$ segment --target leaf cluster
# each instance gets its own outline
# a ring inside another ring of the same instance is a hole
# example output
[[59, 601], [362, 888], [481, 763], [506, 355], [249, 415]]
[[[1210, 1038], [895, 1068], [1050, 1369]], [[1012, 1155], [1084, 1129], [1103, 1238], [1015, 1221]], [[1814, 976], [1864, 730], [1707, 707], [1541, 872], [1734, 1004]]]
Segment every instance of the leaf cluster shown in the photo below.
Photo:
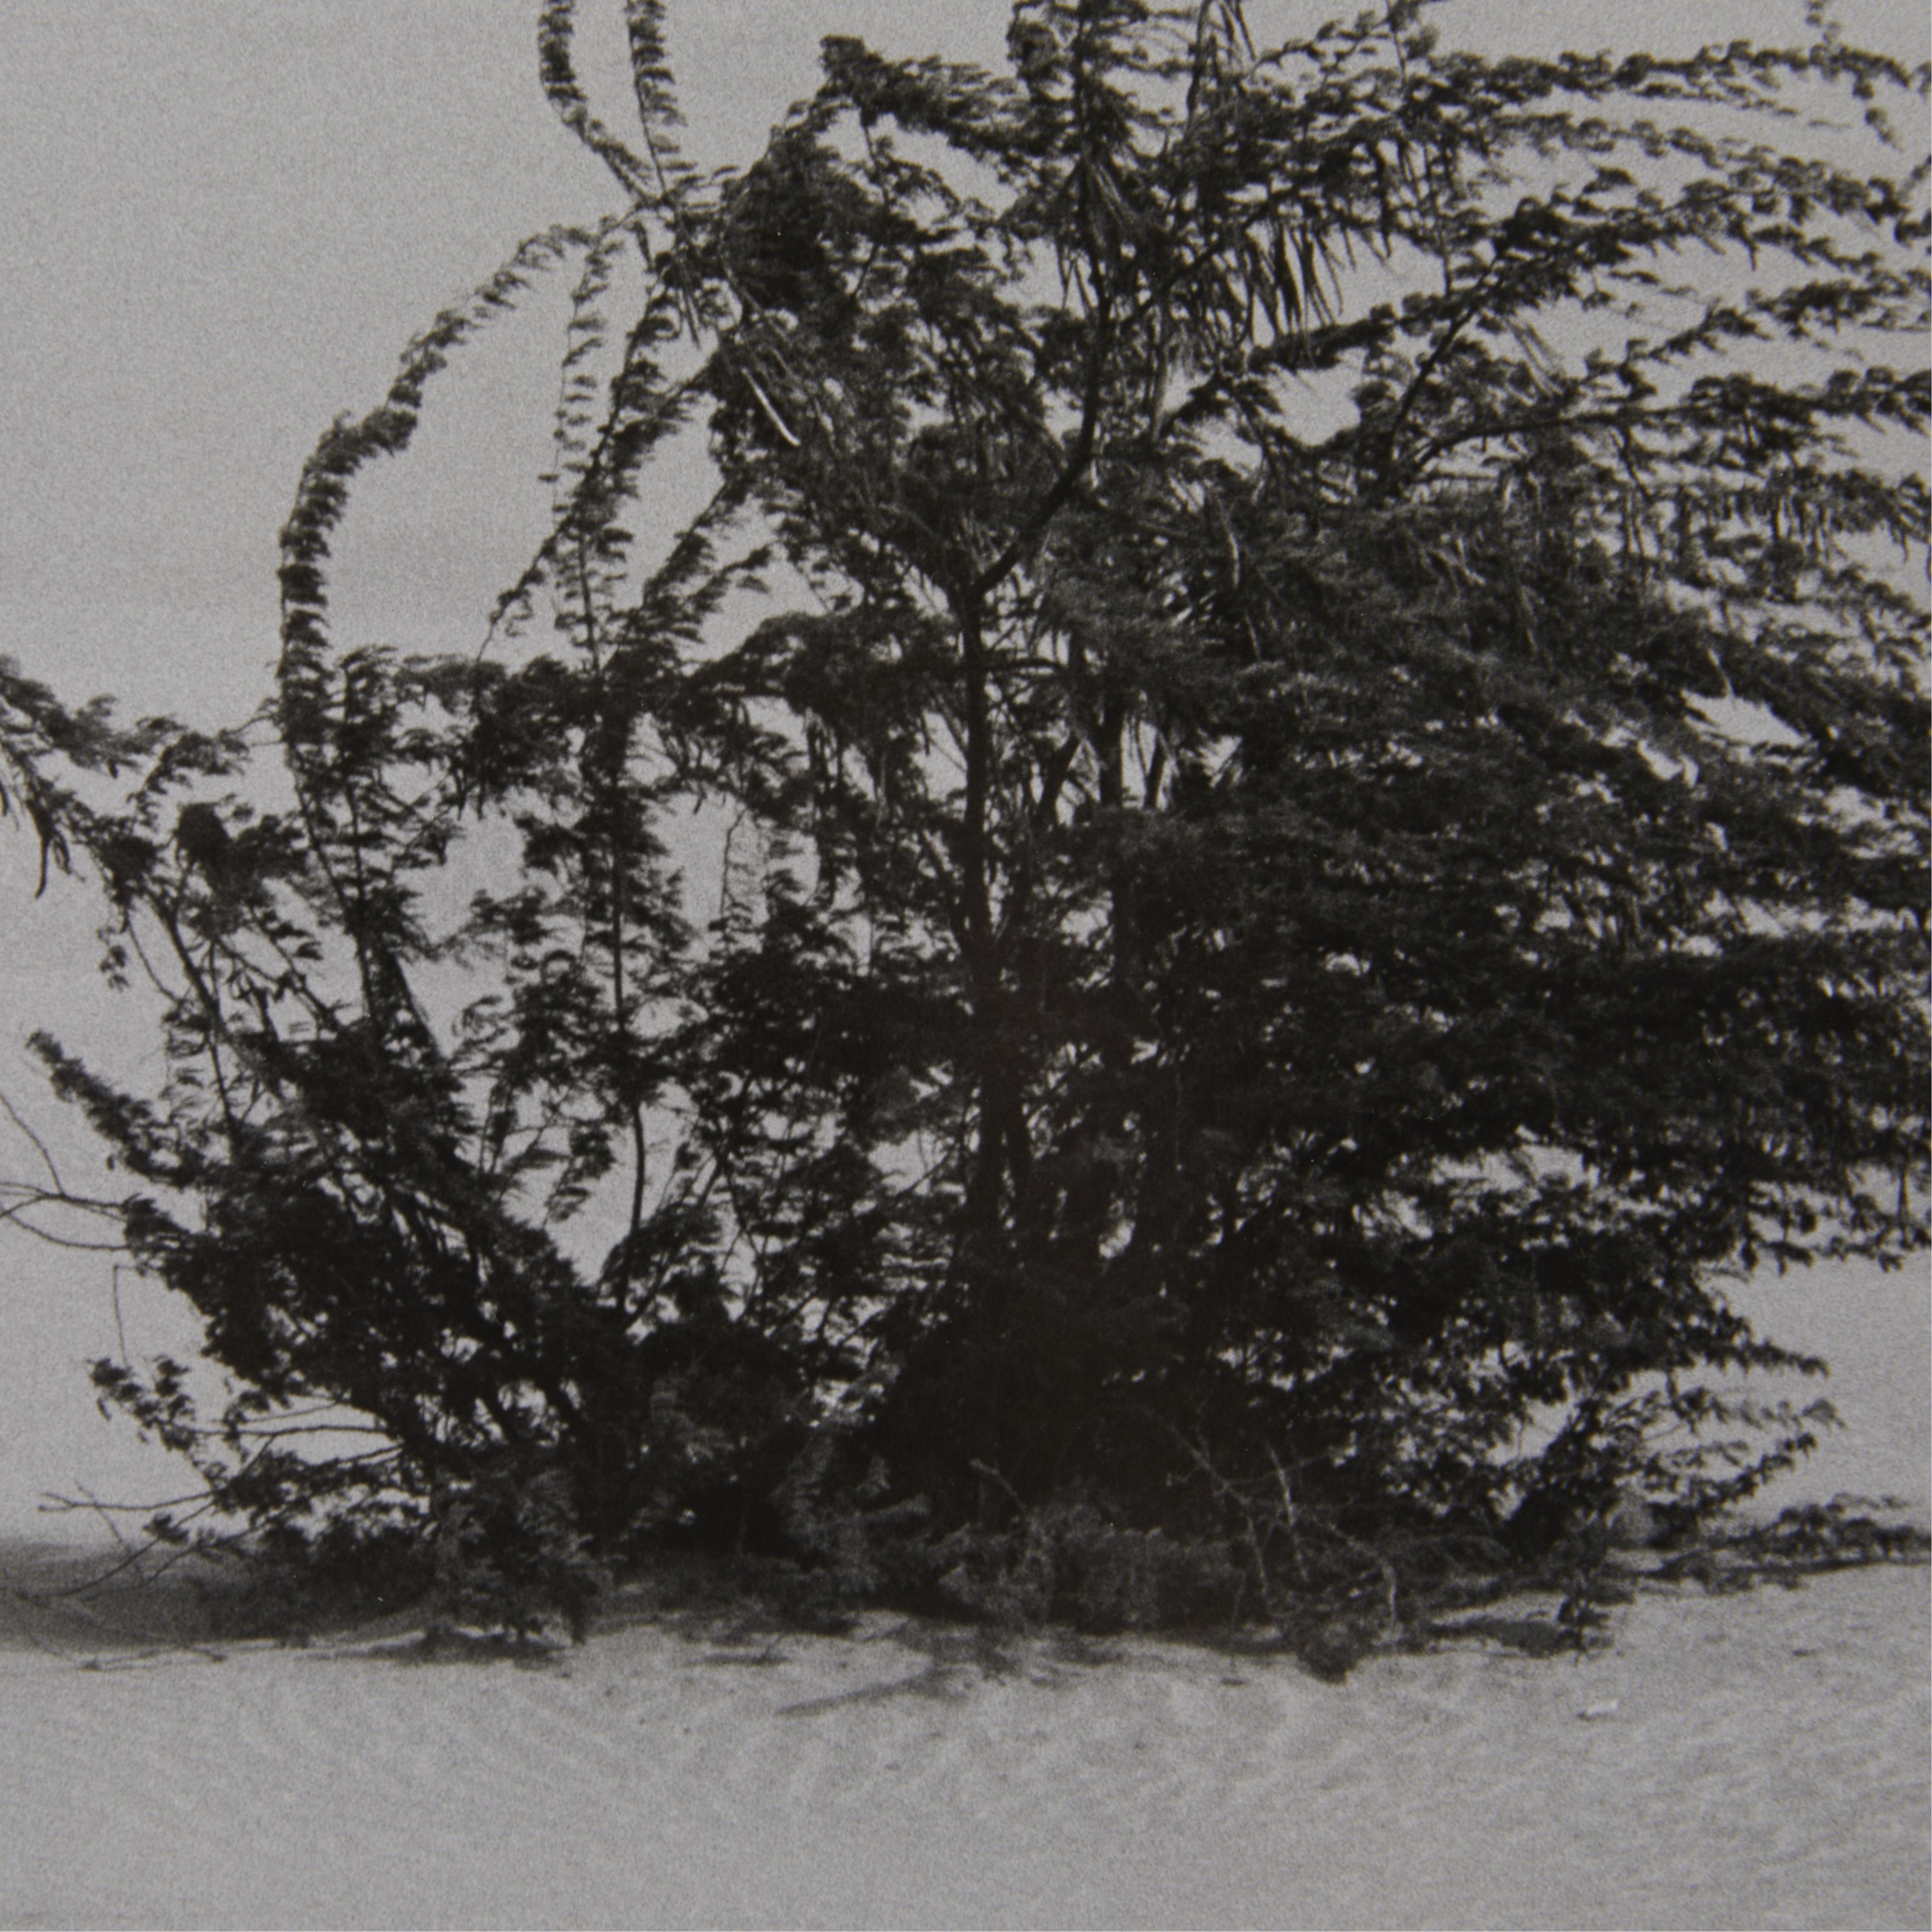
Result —
[[[542, 84], [622, 191], [620, 213], [537, 238], [411, 346], [385, 403], [322, 439], [283, 535], [283, 658], [269, 709], [294, 808], [160, 802], [230, 754], [155, 727], [154, 772], [128, 812], [93, 817], [41, 772], [136, 752], [9, 672], [0, 766], [53, 857], [85, 842], [168, 1003], [169, 1088], [136, 1100], [48, 1042], [50, 1070], [152, 1193], [121, 1208], [136, 1256], [195, 1304], [238, 1396], [204, 1472], [220, 1501], [266, 1526], [355, 1509], [511, 1551], [548, 1498], [600, 1556], [682, 1536], [865, 1568], [850, 1525], [900, 1504], [964, 1591], [1139, 1621], [1202, 1550], [1281, 1622], [1293, 1600], [1386, 1607], [1461, 1566], [1540, 1558], [1636, 1482], [1684, 1524], [1746, 1495], [1808, 1447], [1822, 1410], [1735, 1404], [1702, 1376], [1822, 1366], [1756, 1338], [1723, 1297], [1728, 1276], [1831, 1256], [1894, 1263], [1925, 1244], [1927, 820], [1923, 618], [1926, 169], [1884, 170], [1882, 96], [1922, 101], [1924, 80], [1845, 45], [1544, 60], [1454, 52], [1412, 4], [1270, 44], [1235, 0], [1018, 0], [1003, 74], [825, 44], [823, 82], [747, 166], [704, 178], [682, 158], [662, 6], [628, 0], [635, 132], [613, 131], [577, 76], [571, 0], [541, 13]], [[329, 544], [361, 467], [406, 447], [436, 373], [542, 270], [576, 267], [555, 424], [554, 517], [475, 662], [422, 661], [332, 635]], [[380, 1450], [310, 1460], [263, 1440], [270, 1417], [314, 1403], [365, 1418]], [[1796, 109], [1853, 102], [1882, 170], [1795, 151]], [[668, 527], [658, 479], [698, 474], [698, 509]], [[106, 1390], [161, 1428], [157, 1383]]]

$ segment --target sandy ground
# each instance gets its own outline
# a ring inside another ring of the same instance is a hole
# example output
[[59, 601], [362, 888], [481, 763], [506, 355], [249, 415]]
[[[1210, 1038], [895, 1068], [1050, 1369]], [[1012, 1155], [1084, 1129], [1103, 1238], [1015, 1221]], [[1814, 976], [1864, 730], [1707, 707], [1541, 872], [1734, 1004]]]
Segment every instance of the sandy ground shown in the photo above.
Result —
[[772, 1634], [662, 1618], [607, 1629], [541, 1668], [498, 1656], [429, 1663], [398, 1639], [295, 1650], [244, 1643], [212, 1654], [113, 1646], [96, 1628], [9, 1603], [0, 1636], [0, 1922], [8, 1925], [566, 1925], [1927, 1926], [1932, 1571], [1900, 1566], [1730, 1598], [1652, 1590], [1618, 1613], [1615, 1647], [1580, 1661], [1534, 1658], [1496, 1637], [1370, 1660], [1340, 1687], [1316, 1682], [1288, 1660], [1164, 1641], [1095, 1645], [1052, 1636], [1012, 1642], [875, 1616], [847, 1638]]

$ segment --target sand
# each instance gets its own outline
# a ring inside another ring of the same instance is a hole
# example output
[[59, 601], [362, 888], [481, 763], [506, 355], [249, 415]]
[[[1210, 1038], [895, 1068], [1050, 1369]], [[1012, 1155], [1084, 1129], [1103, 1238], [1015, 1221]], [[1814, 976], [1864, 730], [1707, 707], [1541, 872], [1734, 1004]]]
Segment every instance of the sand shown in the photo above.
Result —
[[430, 1663], [399, 1635], [295, 1650], [248, 1642], [209, 1652], [120, 1646], [74, 1618], [12, 1606], [0, 1637], [0, 1922], [8, 1925], [566, 1925], [1923, 1926], [1928, 1924], [1932, 1572], [1906, 1566], [1837, 1574], [1736, 1598], [1654, 1588], [1617, 1613], [1614, 1648], [1581, 1660], [1536, 1658], [1493, 1637], [1372, 1659], [1340, 1686], [1316, 1682], [1289, 1659], [1172, 1641], [1011, 1640], [875, 1614], [844, 1638], [736, 1630], [715, 1618], [634, 1618], [537, 1666], [487, 1651]]

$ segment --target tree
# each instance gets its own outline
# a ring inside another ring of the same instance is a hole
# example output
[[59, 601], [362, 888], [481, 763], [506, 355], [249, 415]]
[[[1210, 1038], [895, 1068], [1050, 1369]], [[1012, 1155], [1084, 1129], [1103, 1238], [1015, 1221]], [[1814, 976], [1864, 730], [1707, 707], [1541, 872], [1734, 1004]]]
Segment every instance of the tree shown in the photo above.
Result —
[[[826, 42], [823, 84], [745, 169], [704, 178], [682, 156], [660, 4], [626, 0], [637, 132], [614, 133], [578, 82], [571, 0], [542, 10], [542, 83], [624, 190], [619, 215], [538, 237], [411, 346], [384, 404], [317, 446], [283, 537], [284, 651], [271, 708], [293, 808], [178, 794], [235, 769], [237, 746], [162, 733], [141, 789], [115, 811], [34, 785], [65, 714], [17, 682], [13, 769], [46, 849], [92, 855], [119, 921], [107, 962], [165, 988], [171, 1082], [137, 1098], [46, 1039], [42, 1058], [146, 1191], [114, 1204], [134, 1254], [196, 1305], [238, 1394], [218, 1424], [198, 1420], [175, 1371], [98, 1366], [104, 1391], [193, 1452], [220, 1509], [294, 1538], [433, 1531], [509, 1586], [560, 1589], [574, 1558], [679, 1533], [867, 1566], [889, 1522], [968, 1594], [1004, 1551], [1225, 1545], [1268, 1603], [1413, 1590], [1459, 1564], [1536, 1561], [1635, 1481], [1682, 1523], [1747, 1493], [1808, 1446], [1818, 1412], [1721, 1400], [1706, 1371], [1822, 1366], [1757, 1338], [1723, 1299], [1727, 1274], [1830, 1254], [1895, 1262], [1926, 1243], [1924, 485], [1886, 469], [1925, 434], [1924, 326], [1925, 166], [1864, 172], [1927, 80], [1820, 28], [1811, 48], [1490, 61], [1447, 47], [1413, 3], [1277, 42], [1234, 0], [1018, 0], [1000, 75]], [[476, 662], [338, 646], [327, 602], [330, 538], [362, 466], [406, 446], [436, 373], [539, 271], [578, 264], [556, 430], [556, 519]], [[376, 1432], [367, 1454], [298, 1454], [282, 1432], [319, 1408]], [[703, 464], [696, 513], [667, 532], [657, 506]]]

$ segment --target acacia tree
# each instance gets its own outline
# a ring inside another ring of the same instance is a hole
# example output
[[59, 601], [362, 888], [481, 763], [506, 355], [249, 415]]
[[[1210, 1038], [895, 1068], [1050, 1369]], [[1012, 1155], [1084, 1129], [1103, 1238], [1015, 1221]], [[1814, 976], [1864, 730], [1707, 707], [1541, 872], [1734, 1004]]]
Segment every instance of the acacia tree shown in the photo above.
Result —
[[[932, 1566], [983, 1557], [1016, 1516], [1078, 1503], [1090, 1522], [1230, 1544], [1263, 1592], [1408, 1587], [1449, 1562], [1534, 1557], [1634, 1478], [1685, 1521], [1750, 1491], [1809, 1444], [1809, 1412], [1721, 1400], [1706, 1371], [1799, 1366], [1726, 1306], [1726, 1276], [1825, 1255], [1894, 1262], [1924, 1243], [1926, 848], [1922, 571], [1925, 433], [1925, 167], [1867, 172], [1926, 79], [1841, 42], [1660, 58], [1484, 58], [1446, 47], [1414, 4], [1294, 38], [1232, 0], [1018, 0], [1001, 74], [825, 43], [823, 83], [747, 167], [703, 178], [680, 152], [661, 4], [627, 0], [634, 131], [613, 132], [578, 82], [570, 0], [541, 14], [542, 84], [623, 189], [617, 216], [539, 237], [411, 347], [383, 406], [323, 437], [283, 536], [284, 653], [270, 709], [295, 808], [172, 801], [235, 750], [172, 737], [128, 809], [91, 814], [65, 791], [42, 835], [87, 846], [116, 909], [110, 967], [137, 958], [167, 989], [170, 1088], [139, 1100], [44, 1041], [53, 1076], [151, 1191], [113, 1204], [139, 1259], [194, 1302], [240, 1394], [219, 1425], [199, 1422], [176, 1370], [96, 1370], [106, 1391], [197, 1455], [219, 1505], [262, 1525], [434, 1525], [508, 1574], [536, 1574], [562, 1533], [612, 1553], [672, 1531], [853, 1555], [868, 1506], [920, 1499]], [[576, 262], [550, 528], [477, 662], [422, 661], [331, 633], [329, 541], [361, 466], [406, 446], [435, 373], [539, 270]], [[296, 1454], [278, 1429], [316, 1403], [369, 1419], [380, 1446], [350, 1457]], [[658, 507], [703, 464], [701, 508], [671, 530]]]

